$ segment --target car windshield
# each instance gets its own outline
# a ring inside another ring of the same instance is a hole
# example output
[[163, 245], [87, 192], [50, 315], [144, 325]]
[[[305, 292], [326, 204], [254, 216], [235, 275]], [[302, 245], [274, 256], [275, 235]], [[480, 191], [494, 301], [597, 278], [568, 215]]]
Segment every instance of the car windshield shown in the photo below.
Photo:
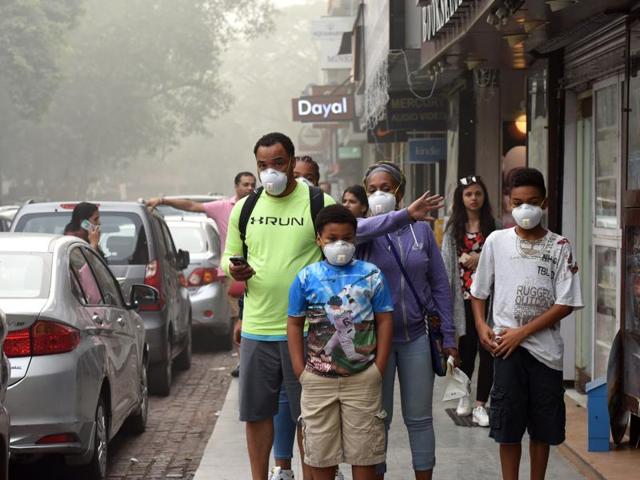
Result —
[[0, 298], [15, 299], [40, 298], [47, 298], [49, 294], [51, 271], [50, 262], [51, 254], [0, 252]]
[[204, 232], [200, 225], [196, 224], [191, 225], [173, 224], [168, 224], [172, 236], [177, 248], [194, 253], [201, 253], [206, 252], [208, 247]]
[[[133, 213], [117, 212], [106, 212], [100, 211], [100, 217], [101, 227], [100, 246], [108, 263], [112, 265], [136, 265], [149, 263], [149, 254], [146, 233], [139, 215]], [[65, 228], [71, 217], [71, 212], [43, 212], [23, 215], [18, 221], [15, 231], [19, 232], [42, 233], [63, 234]]]

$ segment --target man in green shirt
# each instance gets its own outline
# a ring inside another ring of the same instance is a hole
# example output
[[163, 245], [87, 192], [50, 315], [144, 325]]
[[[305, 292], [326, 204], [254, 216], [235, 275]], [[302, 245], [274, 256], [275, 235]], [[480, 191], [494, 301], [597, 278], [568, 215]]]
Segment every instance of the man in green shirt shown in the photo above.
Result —
[[[255, 203], [247, 221], [245, 234], [246, 262], [230, 263], [231, 257], [243, 255], [244, 248], [240, 228], [241, 215], [244, 204], [254, 197], [250, 196], [238, 201], [231, 213], [222, 265], [235, 280], [247, 282], [243, 318], [241, 325], [240, 370], [240, 420], [246, 422], [247, 443], [253, 480], [267, 479], [270, 450], [273, 442], [273, 417], [278, 411], [278, 399], [281, 386], [285, 388], [290, 404], [291, 416], [296, 422], [300, 415], [300, 385], [293, 371], [288, 351], [286, 328], [289, 289], [299, 271], [323, 258], [317, 243], [312, 218], [309, 186], [296, 181], [293, 173], [295, 150], [292, 141], [282, 133], [270, 133], [259, 139], [254, 148], [258, 171], [264, 190]], [[426, 193], [407, 208], [392, 213], [385, 219], [383, 215], [363, 220], [370, 223], [368, 230], [377, 235], [381, 235], [414, 221], [427, 219], [430, 211], [441, 207], [442, 197]], [[324, 193], [324, 206], [336, 202]], [[366, 234], [358, 240], [367, 241]], [[310, 477], [305, 466], [305, 478]], [[239, 331], [236, 340], [240, 340]]]

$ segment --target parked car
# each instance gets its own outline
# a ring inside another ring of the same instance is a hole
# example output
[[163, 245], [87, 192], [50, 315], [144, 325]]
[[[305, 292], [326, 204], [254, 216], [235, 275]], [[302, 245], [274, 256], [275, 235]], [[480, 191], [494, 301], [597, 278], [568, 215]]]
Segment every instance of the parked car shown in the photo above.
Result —
[[206, 329], [221, 339], [221, 347], [226, 350], [230, 350], [233, 346], [233, 325], [230, 313], [229, 305], [223, 284], [225, 277], [219, 275], [219, 270], [221, 258], [221, 244], [218, 232], [214, 222], [203, 217], [185, 216], [186, 217], [164, 217], [178, 248], [190, 252], [190, 263], [185, 271], [191, 303], [193, 328]]
[[9, 205], [7, 206], [0, 206], [0, 232], [5, 232], [10, 230], [11, 223], [17, 212], [20, 207], [16, 205]]
[[[207, 216], [202, 212], [193, 212], [180, 210], [168, 205], [159, 205], [155, 208], [165, 217], [174, 216], [179, 216], [184, 217], [188, 216], [203, 217]], [[204, 203], [219, 200], [225, 198], [224, 196], [207, 194], [207, 195], [198, 194], [188, 195], [166, 196], [163, 198], [170, 199], [185, 199], [197, 202]]]
[[[102, 235], [100, 245], [109, 266], [127, 294], [133, 284], [146, 284], [157, 289], [160, 294], [160, 303], [142, 307], [140, 313], [144, 321], [150, 351], [149, 366], [149, 385], [152, 393], [166, 395], [170, 394], [173, 364], [182, 369], [189, 369], [191, 362], [191, 310], [186, 283], [182, 270], [189, 265], [189, 253], [182, 251], [177, 251], [168, 228], [162, 216], [149, 210], [140, 202], [99, 202]], [[36, 203], [23, 206], [14, 219], [12, 232], [63, 233], [64, 227], [68, 222], [76, 202]]]
[[108, 443], [128, 420], [133, 431], [145, 431], [148, 410], [147, 366], [149, 351], [145, 339], [144, 324], [136, 309], [160, 303], [158, 291], [146, 285], [132, 285], [130, 294], [131, 302], [126, 302], [117, 281], [100, 255], [83, 241], [71, 236], [1, 233], [0, 238], [0, 306], [6, 314], [9, 325], [3, 351], [11, 360], [11, 372], [5, 406], [11, 414], [11, 458], [27, 461], [45, 454], [62, 454], [68, 463], [82, 470], [82, 478], [101, 479], [106, 477]]
[[[8, 480], [9, 461], [10, 429], [10, 418], [5, 406], [6, 396], [9, 380], [10, 364], [4, 352], [0, 353], [0, 480]], [[0, 351], [4, 343], [8, 329], [5, 313], [0, 309]]]

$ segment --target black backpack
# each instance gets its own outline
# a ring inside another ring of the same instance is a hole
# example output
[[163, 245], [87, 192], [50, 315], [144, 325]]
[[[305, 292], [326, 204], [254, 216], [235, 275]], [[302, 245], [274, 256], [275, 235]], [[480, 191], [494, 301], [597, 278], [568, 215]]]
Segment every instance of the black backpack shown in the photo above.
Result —
[[[252, 212], [259, 198], [263, 191], [263, 187], [260, 187], [259, 189], [249, 195], [246, 199], [241, 211], [239, 221], [239, 230], [242, 243], [243, 253], [244, 258], [248, 260], [248, 248], [246, 242], [247, 225]], [[320, 188], [313, 186], [309, 186], [309, 198], [312, 222], [315, 232], [315, 220], [319, 211], [324, 207], [324, 193]]]

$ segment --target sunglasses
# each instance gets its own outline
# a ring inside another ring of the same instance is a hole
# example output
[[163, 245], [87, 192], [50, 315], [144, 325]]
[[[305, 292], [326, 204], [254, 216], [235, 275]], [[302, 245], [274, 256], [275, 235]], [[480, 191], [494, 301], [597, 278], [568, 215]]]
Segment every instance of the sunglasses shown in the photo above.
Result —
[[467, 186], [475, 184], [479, 182], [480, 178], [480, 176], [467, 176], [459, 179], [459, 183], [464, 186]]

